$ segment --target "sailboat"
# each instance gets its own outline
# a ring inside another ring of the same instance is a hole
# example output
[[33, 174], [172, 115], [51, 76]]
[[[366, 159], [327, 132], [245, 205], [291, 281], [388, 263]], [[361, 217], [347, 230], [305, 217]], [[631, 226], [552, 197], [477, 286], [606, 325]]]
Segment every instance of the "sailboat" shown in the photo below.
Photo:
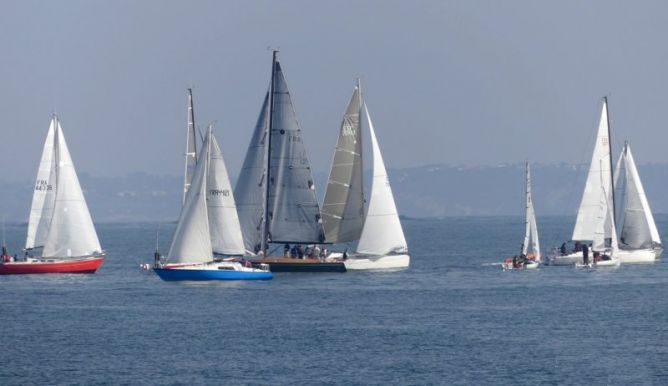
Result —
[[[254, 256], [254, 264], [269, 264], [273, 272], [287, 271], [316, 272], [346, 272], [342, 262], [326, 262], [321, 257], [302, 254], [303, 245], [322, 245], [325, 239], [320, 212], [316, 196], [314, 182], [301, 131], [283, 73], [275, 50], [272, 56], [271, 80], [234, 192], [246, 253]], [[272, 257], [269, 248], [272, 243], [284, 251], [284, 257]], [[289, 257], [291, 246], [300, 250], [301, 258]]]
[[616, 214], [617, 222], [620, 226], [620, 248], [617, 255], [622, 263], [650, 263], [660, 256], [663, 251], [662, 245], [654, 219], [643, 187], [641, 182], [629, 143], [625, 142], [616, 167], [615, 177], [616, 199], [619, 204], [618, 212]]
[[[386, 170], [371, 118], [361, 93], [359, 79], [344, 115], [323, 205], [323, 222], [328, 242], [337, 243], [357, 241], [356, 252], [345, 255], [344, 262], [347, 269], [373, 269], [404, 268], [410, 265], [410, 257]], [[363, 111], [370, 134], [372, 148], [373, 176], [368, 207], [364, 213], [364, 205], [362, 175], [362, 154], [361, 115]], [[330, 258], [339, 257], [343, 258], [342, 254], [332, 254]]]
[[615, 256], [618, 250], [614, 212], [613, 181], [611, 152], [610, 129], [608, 117], [607, 97], [604, 97], [596, 140], [582, 198], [578, 211], [572, 239], [576, 244], [575, 250], [571, 251], [567, 250], [564, 242], [558, 252], [549, 257], [549, 264], [554, 265], [569, 265], [584, 263], [583, 258], [582, 246], [592, 241], [592, 251], [594, 255], [607, 256], [611, 260], [601, 260], [598, 266], [618, 265], [619, 261]]
[[506, 258], [502, 264], [503, 269], [517, 269], [521, 268], [528, 269], [534, 269], [538, 267], [541, 261], [541, 258], [537, 226], [531, 191], [530, 165], [527, 161], [526, 166], [526, 182], [525, 205], [525, 234], [520, 258]]
[[157, 261], [154, 270], [161, 279], [169, 281], [236, 280], [267, 280], [273, 277], [267, 265], [255, 269], [232, 258], [222, 259], [214, 258], [214, 254], [238, 255], [244, 253], [239, 222], [235, 215], [236, 211], [229, 181], [219, 146], [209, 126], [193, 175], [165, 263]]
[[[94, 273], [103, 262], [105, 255], [100, 245], [70, 154], [58, 117], [54, 114], [51, 120], [44, 146], [34, 188], [25, 247], [26, 255], [19, 261], [3, 262], [0, 266], [0, 274], [74, 273]], [[41, 256], [35, 258], [32, 254], [41, 248]]]

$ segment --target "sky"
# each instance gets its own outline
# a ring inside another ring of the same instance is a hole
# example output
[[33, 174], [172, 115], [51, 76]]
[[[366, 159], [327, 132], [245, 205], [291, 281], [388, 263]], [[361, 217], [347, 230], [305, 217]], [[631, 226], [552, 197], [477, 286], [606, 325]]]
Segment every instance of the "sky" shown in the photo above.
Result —
[[135, 172], [178, 176], [183, 170], [187, 88], [194, 87], [196, 120], [202, 128], [212, 121], [231, 176], [238, 174], [269, 81], [272, 47], [278, 50], [314, 171], [328, 171], [343, 112], [358, 76], [361, 81], [387, 167], [399, 168], [441, 163], [472, 166], [529, 161], [547, 163], [589, 163], [602, 95], [608, 95], [613, 143], [617, 146], [629, 139], [638, 164], [668, 163], [668, 131], [661, 117], [667, 102], [668, 70], [668, 1], [445, 1], [136, 1], [58, 1], [6, 0], [0, 3], [0, 149], [0, 179], [34, 179], [51, 113], [59, 115], [77, 170], [97, 176], [119, 176]]

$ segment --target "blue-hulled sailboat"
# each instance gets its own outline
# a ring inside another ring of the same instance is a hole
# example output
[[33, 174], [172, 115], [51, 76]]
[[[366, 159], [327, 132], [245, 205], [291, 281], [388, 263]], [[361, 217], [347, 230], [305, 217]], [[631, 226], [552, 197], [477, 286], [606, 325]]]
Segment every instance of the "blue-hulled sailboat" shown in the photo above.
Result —
[[157, 255], [154, 271], [161, 279], [169, 281], [243, 280], [267, 280], [273, 278], [268, 266], [251, 267], [250, 262], [234, 257], [244, 255], [243, 241], [230, 184], [220, 148], [209, 127], [190, 182], [177, 226], [166, 261], [162, 263]]

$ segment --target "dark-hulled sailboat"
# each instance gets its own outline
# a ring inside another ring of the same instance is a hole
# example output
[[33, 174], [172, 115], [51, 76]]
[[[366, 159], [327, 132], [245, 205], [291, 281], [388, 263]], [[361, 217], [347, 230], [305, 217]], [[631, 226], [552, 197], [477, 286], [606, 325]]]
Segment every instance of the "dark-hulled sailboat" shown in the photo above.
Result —
[[246, 250], [248, 254], [255, 255], [254, 262], [269, 264], [273, 272], [346, 272], [342, 262], [327, 262], [318, 257], [307, 258], [272, 257], [269, 248], [272, 243], [282, 252], [284, 245], [316, 245], [324, 243], [325, 238], [311, 170], [302, 136], [281, 66], [274, 50], [272, 58], [272, 68], [270, 86], [265, 98], [240, 174], [234, 193]]

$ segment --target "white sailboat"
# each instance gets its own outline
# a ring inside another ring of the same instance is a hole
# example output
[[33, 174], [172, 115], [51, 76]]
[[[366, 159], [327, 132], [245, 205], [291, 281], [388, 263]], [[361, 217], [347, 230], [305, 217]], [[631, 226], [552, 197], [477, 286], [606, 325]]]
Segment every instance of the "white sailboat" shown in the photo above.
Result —
[[[222, 253], [236, 254], [239, 250], [243, 251], [241, 240], [241, 231], [238, 220], [232, 213], [237, 213], [230, 193], [231, 188], [220, 150], [210, 127], [208, 131], [193, 174], [190, 187], [187, 194], [165, 264], [157, 264], [154, 270], [162, 280], [260, 280], [272, 279], [272, 275], [268, 268], [260, 269], [249, 267], [237, 261], [214, 259], [214, 254], [217, 250]], [[222, 223], [221, 218], [231, 216]]]
[[526, 164], [526, 180], [525, 203], [525, 233], [520, 258], [506, 258], [502, 264], [503, 269], [516, 269], [520, 268], [527, 269], [537, 269], [541, 262], [541, 257], [539, 239], [534, 207], [532, 198], [531, 185], [530, 166], [528, 162]]
[[[105, 255], [100, 245], [77, 175], [58, 117], [54, 113], [49, 127], [39, 166], [33, 195], [25, 247], [26, 255], [24, 260], [0, 264], [0, 274], [57, 273], [94, 273], [102, 263]], [[41, 248], [41, 256], [36, 258], [32, 255]]]
[[615, 179], [616, 194], [615, 198], [618, 205], [618, 210], [616, 214], [617, 224], [620, 224], [620, 248], [617, 255], [622, 263], [651, 263], [662, 254], [663, 248], [655, 222], [637, 170], [630, 146], [627, 141], [623, 148], [616, 166]]
[[[614, 220], [614, 216], [609, 216], [607, 212], [614, 213], [614, 201], [612, 196], [613, 188], [610, 133], [607, 104], [607, 98], [604, 97], [596, 140], [581, 202], [578, 210], [575, 227], [573, 231], [572, 240], [576, 242], [576, 251], [567, 251], [564, 243], [558, 252], [549, 257], [549, 265], [570, 265], [582, 263], [584, 258], [581, 246], [594, 241], [597, 235], [604, 234], [613, 246], [617, 243]], [[604, 253], [602, 243], [593, 242], [592, 247], [595, 252]], [[618, 263], [614, 256], [616, 248], [606, 251], [612, 254], [613, 260]], [[602, 262], [602, 266], [608, 264]]]
[[[410, 263], [410, 257], [381, 152], [367, 107], [363, 100], [358, 82], [343, 120], [323, 207], [323, 217], [326, 231], [329, 231], [328, 242], [337, 242], [354, 241], [359, 233], [356, 253], [346, 254], [344, 261], [346, 268], [351, 270], [370, 269], [407, 268]], [[358, 216], [363, 208], [361, 167], [362, 163], [361, 150], [361, 112], [365, 114], [370, 134], [372, 148], [373, 176], [368, 206], [362, 222]], [[343, 257], [342, 254], [332, 254], [331, 258]], [[340, 189], [342, 184], [346, 189]]]

